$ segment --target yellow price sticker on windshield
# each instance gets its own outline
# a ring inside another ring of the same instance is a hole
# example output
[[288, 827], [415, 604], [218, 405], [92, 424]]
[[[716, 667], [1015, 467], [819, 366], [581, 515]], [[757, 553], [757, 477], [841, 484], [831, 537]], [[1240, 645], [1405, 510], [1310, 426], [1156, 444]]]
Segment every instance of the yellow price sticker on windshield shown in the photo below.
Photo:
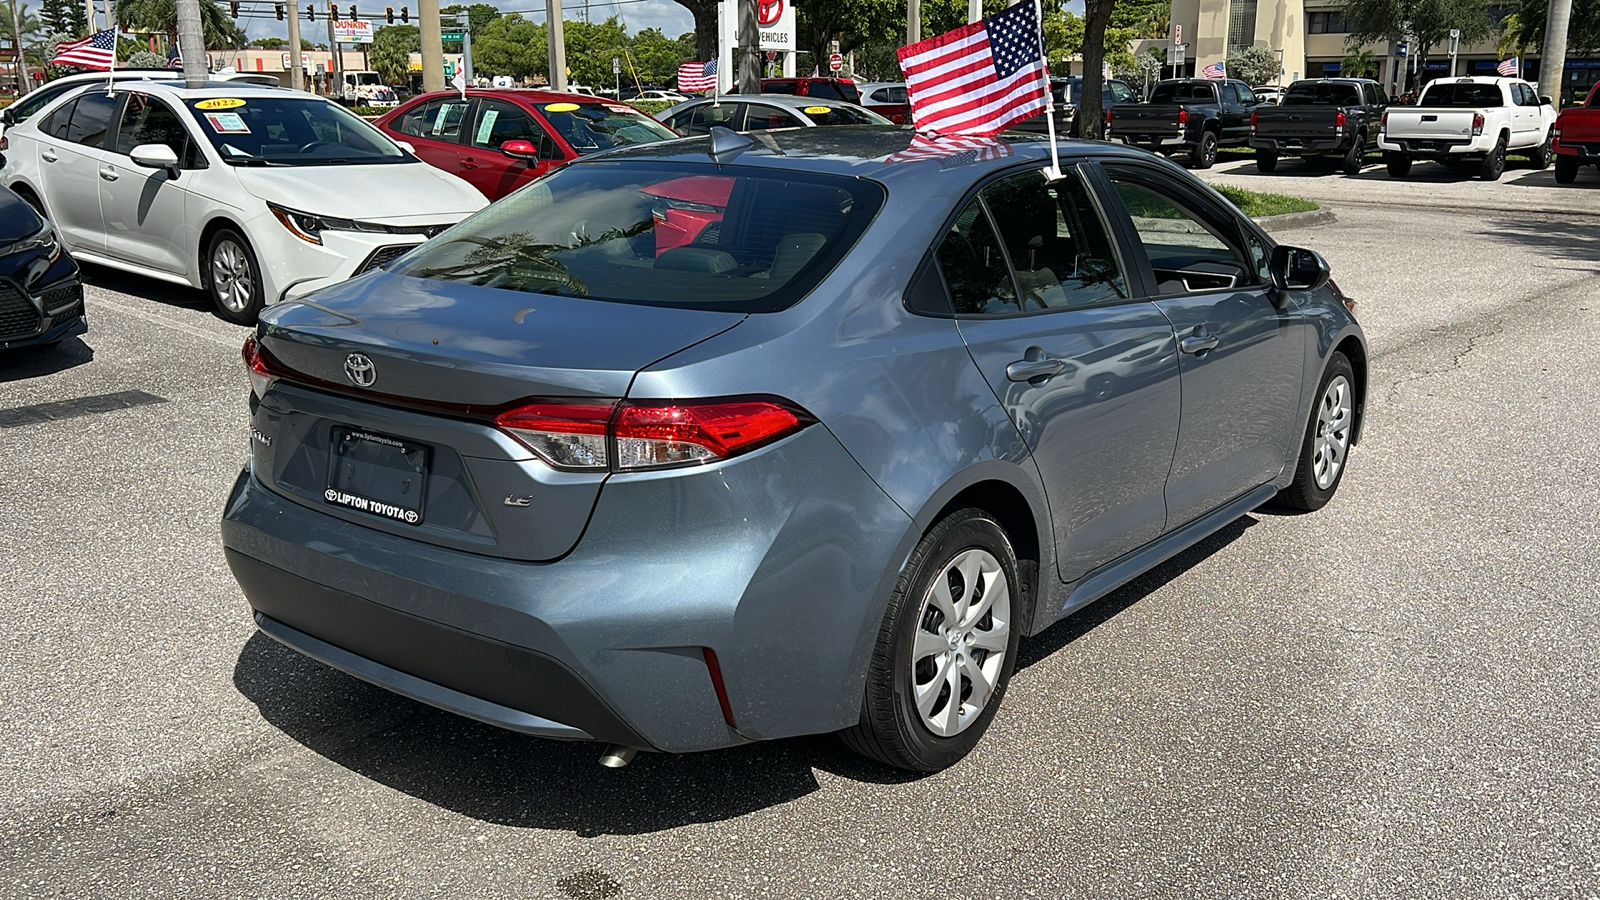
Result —
[[544, 107], [544, 111], [557, 113], [564, 112], [571, 112], [579, 109], [579, 105], [575, 103], [566, 102], [550, 104]]
[[832, 109], [830, 107], [822, 106], [813, 106], [804, 108], [804, 112], [809, 115], [823, 115], [831, 113]]
[[219, 110], [236, 108], [246, 105], [245, 100], [234, 98], [216, 98], [200, 101], [194, 104], [194, 108], [201, 110]]

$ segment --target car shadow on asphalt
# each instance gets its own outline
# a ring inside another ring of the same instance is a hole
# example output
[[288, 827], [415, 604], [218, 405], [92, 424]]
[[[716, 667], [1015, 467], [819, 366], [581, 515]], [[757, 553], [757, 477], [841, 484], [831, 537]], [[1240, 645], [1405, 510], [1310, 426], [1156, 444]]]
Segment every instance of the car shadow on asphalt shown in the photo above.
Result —
[[54, 346], [21, 348], [0, 352], [0, 383], [52, 375], [91, 362], [94, 357], [94, 350], [79, 337], [71, 337]]
[[80, 271], [83, 283], [108, 291], [135, 297], [175, 308], [207, 312], [218, 318], [215, 307], [205, 292], [188, 286], [123, 271], [91, 263], [80, 263]]
[[[271, 725], [312, 751], [357, 774], [421, 800], [485, 822], [516, 827], [567, 830], [581, 836], [649, 833], [689, 824], [727, 820], [801, 798], [819, 789], [816, 770], [856, 782], [890, 785], [914, 782], [923, 776], [888, 768], [851, 753], [831, 734], [769, 741], [729, 749], [681, 755], [642, 753], [623, 770], [600, 767], [601, 744], [544, 741], [483, 724], [395, 695], [300, 655], [257, 632], [245, 643], [234, 669], [234, 684]], [[1063, 649], [1240, 537], [1257, 520], [1247, 516], [1020, 646], [1018, 667], [1027, 667]]]
[[[1581, 264], [1573, 268], [1578, 271], [1600, 272], [1600, 219], [1590, 217], [1561, 219], [1540, 217], [1531, 219], [1499, 218], [1485, 222], [1475, 233], [1493, 240], [1535, 250], [1549, 260]], [[1600, 201], [1600, 179], [1596, 179], [1594, 185], [1596, 201]]]

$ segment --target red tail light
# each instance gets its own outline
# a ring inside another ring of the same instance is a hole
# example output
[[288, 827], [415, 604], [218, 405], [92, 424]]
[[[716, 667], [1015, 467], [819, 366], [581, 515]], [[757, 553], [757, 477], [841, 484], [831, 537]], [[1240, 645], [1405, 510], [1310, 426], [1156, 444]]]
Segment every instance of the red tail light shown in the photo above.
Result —
[[258, 398], [263, 397], [266, 391], [276, 377], [253, 336], [246, 339], [241, 350], [241, 354], [250, 378], [252, 391]]
[[1474, 113], [1471, 133], [1474, 137], [1479, 136], [1483, 133], [1483, 129], [1485, 124], [1485, 117], [1480, 113]]
[[1251, 115], [1250, 124], [1253, 132], [1258, 128], [1258, 114], [1256, 111], [1252, 111]]
[[1380, 130], [1386, 130], [1387, 125], [1387, 121], [1389, 113], [1386, 111], [1380, 116]]
[[1336, 129], [1336, 134], [1342, 134], [1346, 124], [1346, 117], [1344, 112], [1341, 110], [1336, 113], [1335, 123]]
[[628, 471], [713, 462], [753, 450], [801, 430], [815, 421], [809, 414], [777, 398], [754, 397], [673, 403], [613, 403], [546, 401], [527, 405], [496, 416], [496, 425], [528, 447], [547, 463], [559, 469]]
[[1105, 120], [1108, 127], [1112, 124], [1113, 120], [1113, 110], [1108, 108], [1105, 112]]
[[1180, 126], [1187, 126], [1189, 119], [1189, 112], [1185, 109], [1180, 108], [1178, 115], [1178, 122]]
[[1, 134], [0, 137], [0, 153], [9, 149], [9, 139]]

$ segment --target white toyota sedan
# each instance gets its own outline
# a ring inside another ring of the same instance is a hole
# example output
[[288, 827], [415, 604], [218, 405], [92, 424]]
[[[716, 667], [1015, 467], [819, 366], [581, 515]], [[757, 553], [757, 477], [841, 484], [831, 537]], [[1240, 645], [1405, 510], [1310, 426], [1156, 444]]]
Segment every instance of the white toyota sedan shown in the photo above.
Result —
[[71, 93], [5, 134], [5, 163], [0, 180], [48, 215], [77, 259], [205, 289], [224, 318], [249, 325], [266, 304], [292, 299], [383, 265], [484, 206], [484, 196], [467, 182], [427, 164], [344, 108], [311, 94], [221, 82], [194, 89], [167, 83], [135, 81]]

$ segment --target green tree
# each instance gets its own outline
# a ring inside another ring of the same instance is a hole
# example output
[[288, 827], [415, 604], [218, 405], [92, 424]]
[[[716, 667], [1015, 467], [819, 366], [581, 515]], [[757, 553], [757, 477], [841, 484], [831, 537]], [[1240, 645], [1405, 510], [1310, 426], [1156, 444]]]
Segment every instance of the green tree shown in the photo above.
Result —
[[695, 57], [700, 60], [710, 60], [718, 57], [718, 0], [673, 0], [679, 5], [690, 11], [694, 19]]
[[251, 40], [249, 47], [270, 50], [281, 50], [287, 47], [287, 42], [284, 38], [268, 37]]
[[387, 84], [403, 84], [409, 79], [409, 53], [420, 50], [419, 27], [414, 25], [383, 26], [375, 30], [368, 56], [368, 64]]
[[[1600, 0], [1572, 0], [1572, 13], [1568, 24], [1567, 47], [1569, 60], [1575, 54], [1600, 52]], [[1547, 0], [1524, 0], [1520, 10], [1501, 22], [1503, 33], [1515, 36], [1511, 44], [1514, 49], [1533, 48], [1542, 46], [1547, 13]]]
[[1230, 53], [1226, 58], [1226, 72], [1229, 77], [1240, 79], [1251, 85], [1275, 84], [1279, 81], [1280, 61], [1276, 51], [1262, 46], [1252, 46]]
[[162, 68], [167, 66], [167, 57], [161, 54], [141, 49], [130, 54], [125, 58], [121, 60], [120, 64], [132, 68]]
[[1367, 78], [1376, 77], [1379, 70], [1379, 62], [1377, 56], [1371, 51], [1359, 45], [1348, 45], [1347, 52], [1340, 65], [1340, 74], [1348, 77]]
[[474, 32], [474, 56], [475, 70], [486, 75], [506, 75], [518, 80], [531, 76], [548, 76], [547, 41], [545, 26], [527, 21], [521, 15], [512, 13], [490, 22], [481, 33]]
[[1445, 45], [1451, 29], [1460, 29], [1462, 43], [1473, 43], [1490, 35], [1494, 26], [1488, 10], [1488, 0], [1347, 0], [1342, 13], [1351, 28], [1350, 40], [1362, 43], [1387, 40], [1402, 36], [1413, 42], [1413, 52], [1425, 63], [1433, 49]]
[[840, 53], [847, 55], [874, 42], [895, 40], [905, 33], [906, 0], [805, 0], [796, 6], [797, 48], [811, 53], [816, 65], [825, 69], [831, 41], [838, 40]]
[[[177, 40], [177, 16], [175, 0], [122, 0], [114, 7], [118, 22], [125, 30], [166, 35], [174, 46]], [[216, 0], [199, 0], [203, 38], [208, 48], [216, 49], [245, 47], [248, 39], [246, 35], [229, 17]]]
[[88, 32], [84, 4], [78, 0], [43, 0], [39, 14], [40, 28], [41, 32], [68, 37], [77, 37], [86, 36]]

